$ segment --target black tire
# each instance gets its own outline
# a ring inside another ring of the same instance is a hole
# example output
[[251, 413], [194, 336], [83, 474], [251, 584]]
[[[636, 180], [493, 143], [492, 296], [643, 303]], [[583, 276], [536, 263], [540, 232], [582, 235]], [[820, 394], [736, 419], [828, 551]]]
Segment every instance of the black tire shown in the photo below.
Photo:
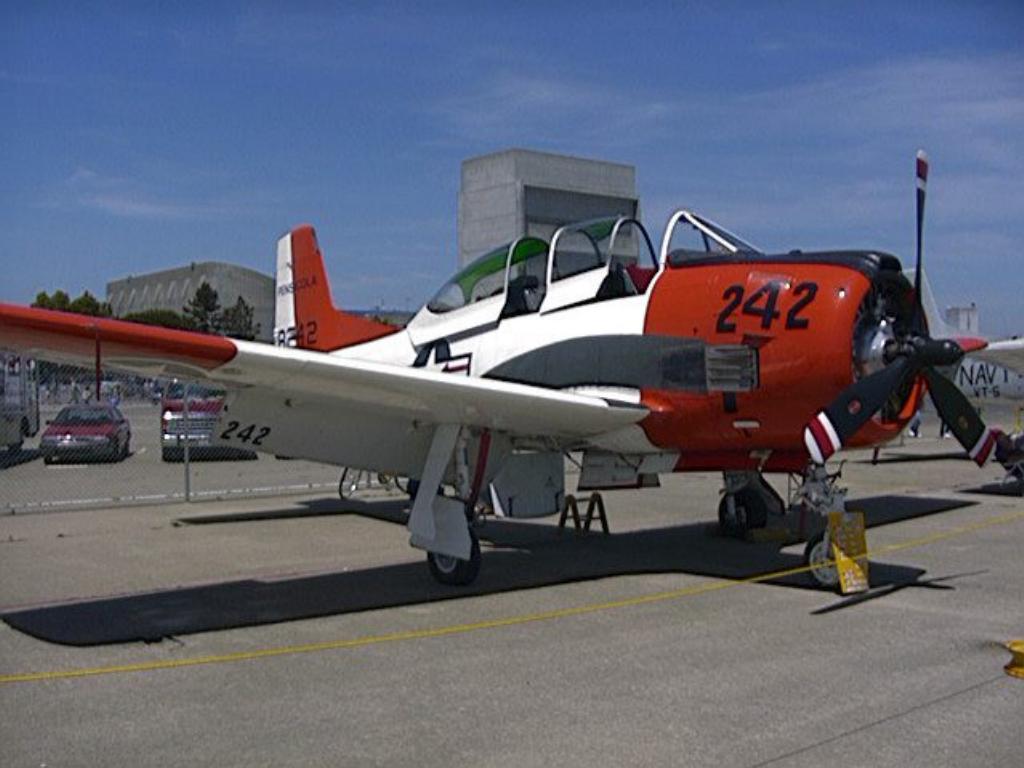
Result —
[[54, 456], [46, 455], [43, 457], [43, 461], [45, 465], [49, 465], [53, 464], [54, 460]]
[[728, 508], [727, 495], [723, 495], [719, 505], [718, 513], [720, 530], [723, 535], [741, 539], [745, 538], [749, 530], [766, 527], [768, 512], [768, 505], [765, 499], [756, 489], [744, 488], [735, 494], [735, 516], [729, 514]]
[[456, 586], [467, 586], [474, 582], [479, 573], [481, 562], [481, 555], [478, 537], [470, 527], [471, 547], [470, 560], [463, 560], [430, 552], [427, 553], [427, 562], [432, 576], [441, 584]]
[[179, 450], [171, 448], [162, 448], [162, 460], [165, 462], [170, 462], [183, 461], [183, 452]]

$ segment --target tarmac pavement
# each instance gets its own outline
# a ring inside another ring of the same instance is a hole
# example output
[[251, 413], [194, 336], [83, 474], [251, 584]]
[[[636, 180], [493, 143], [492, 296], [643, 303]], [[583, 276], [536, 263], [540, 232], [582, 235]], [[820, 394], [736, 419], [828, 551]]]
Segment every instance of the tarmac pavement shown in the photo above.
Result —
[[[867, 452], [852, 453], [842, 481], [876, 524], [868, 531], [873, 588], [866, 596], [843, 598], [813, 587], [801, 574], [779, 574], [799, 562], [802, 547], [738, 542], [717, 536], [714, 523], [720, 479], [713, 475], [668, 476], [660, 489], [606, 494], [612, 535], [557, 533], [554, 521], [488, 521], [481, 530], [484, 570], [471, 591], [440, 587], [431, 580], [421, 553], [408, 548], [401, 498], [380, 494], [356, 504], [321, 495], [43, 512], [0, 517], [0, 633], [0, 764], [13, 766], [142, 765], [624, 765], [802, 766], [806, 765], [1019, 766], [1023, 752], [1024, 682], [1002, 671], [1010, 656], [1001, 644], [1024, 635], [1024, 498], [969, 492], [1002, 474], [952, 457], [952, 443], [928, 437], [883, 452], [874, 467]], [[102, 642], [166, 628], [162, 641]], [[19, 616], [51, 641], [12, 628]]]

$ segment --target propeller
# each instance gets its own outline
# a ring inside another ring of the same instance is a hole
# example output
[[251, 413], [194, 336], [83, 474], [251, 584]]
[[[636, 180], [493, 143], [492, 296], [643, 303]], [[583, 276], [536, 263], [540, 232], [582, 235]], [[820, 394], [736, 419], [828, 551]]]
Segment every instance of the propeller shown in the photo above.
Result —
[[916, 253], [914, 291], [915, 302], [911, 328], [918, 332], [927, 330], [922, 302], [923, 227], [929, 165], [926, 153], [922, 150], [918, 150], [916, 157]]
[[953, 339], [933, 339], [929, 336], [922, 300], [923, 223], [929, 165], [927, 155], [920, 150], [916, 157], [917, 192], [916, 197], [916, 257], [913, 313], [908, 333], [887, 343], [884, 354], [885, 367], [860, 379], [848, 387], [831, 403], [814, 417], [804, 430], [804, 443], [813, 461], [821, 465], [839, 449], [884, 406], [892, 394], [914, 376], [923, 375], [936, 410], [960, 443], [980, 466], [988, 459], [996, 440], [996, 432], [987, 427], [962, 392], [935, 367], [956, 366], [966, 353]]

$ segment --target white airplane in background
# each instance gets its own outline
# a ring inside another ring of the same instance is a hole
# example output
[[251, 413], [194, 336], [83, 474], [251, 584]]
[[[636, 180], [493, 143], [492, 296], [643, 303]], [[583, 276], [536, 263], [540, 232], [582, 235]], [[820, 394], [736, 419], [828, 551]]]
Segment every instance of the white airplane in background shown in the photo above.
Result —
[[[963, 393], [971, 400], [981, 404], [1009, 401], [1019, 406], [1024, 400], [1024, 373], [983, 359], [978, 356], [968, 356], [961, 362], [952, 378]], [[988, 348], [996, 347], [996, 353], [1000, 348], [998, 342]]]
[[[1024, 402], [1024, 339], [1016, 338], [991, 343], [984, 349], [965, 356], [949, 376], [965, 396], [978, 405], [1009, 401], [1019, 406]], [[938, 311], [937, 304], [926, 276], [922, 276], [922, 302], [930, 332], [939, 337], [956, 337], [959, 332], [944, 321]]]

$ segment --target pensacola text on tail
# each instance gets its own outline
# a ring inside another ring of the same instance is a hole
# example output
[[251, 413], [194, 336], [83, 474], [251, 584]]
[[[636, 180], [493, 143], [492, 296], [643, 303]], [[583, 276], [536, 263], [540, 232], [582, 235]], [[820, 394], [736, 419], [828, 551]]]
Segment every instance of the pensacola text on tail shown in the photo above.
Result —
[[375, 339], [395, 332], [395, 327], [339, 310], [334, 306], [321, 254], [313, 227], [309, 225], [300, 225], [278, 241], [277, 255], [275, 320], [274, 341], [276, 345], [323, 351], [331, 351]]

